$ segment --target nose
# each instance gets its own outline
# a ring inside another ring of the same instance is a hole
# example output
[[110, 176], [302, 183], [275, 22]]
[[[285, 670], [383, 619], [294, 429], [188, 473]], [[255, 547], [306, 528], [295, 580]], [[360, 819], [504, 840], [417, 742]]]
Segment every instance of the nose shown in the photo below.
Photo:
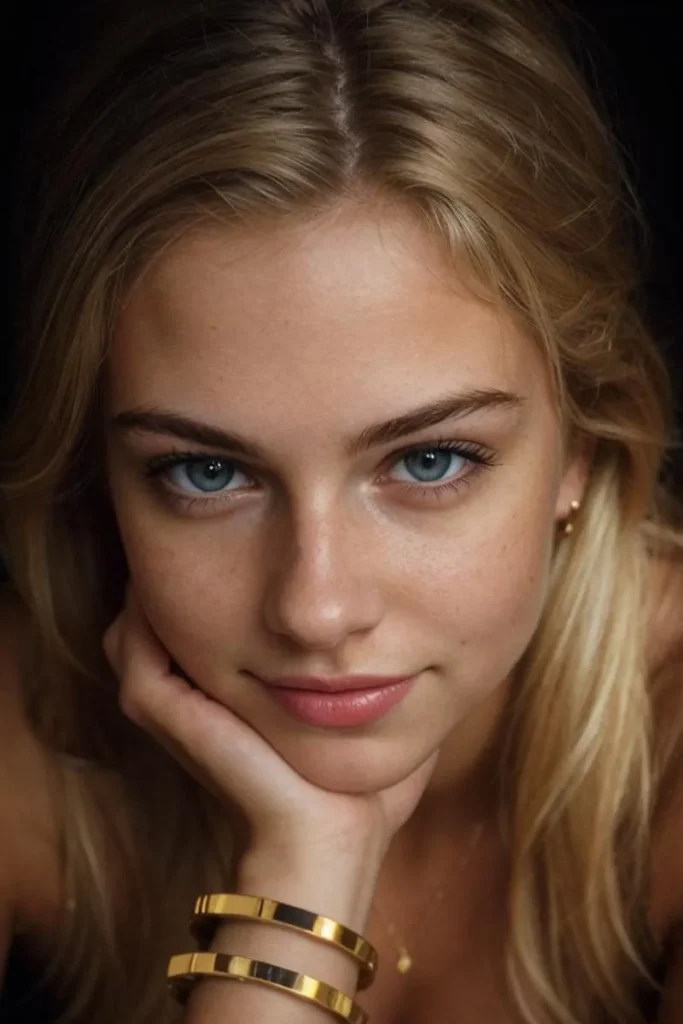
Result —
[[381, 619], [383, 612], [380, 583], [372, 571], [373, 560], [368, 557], [370, 543], [352, 523], [342, 521], [343, 515], [339, 509], [328, 514], [318, 513], [291, 525], [286, 536], [280, 536], [273, 550], [271, 571], [267, 573], [264, 613], [267, 626], [273, 632], [287, 636], [299, 646], [311, 649], [331, 649], [340, 645], [348, 634], [373, 629]]

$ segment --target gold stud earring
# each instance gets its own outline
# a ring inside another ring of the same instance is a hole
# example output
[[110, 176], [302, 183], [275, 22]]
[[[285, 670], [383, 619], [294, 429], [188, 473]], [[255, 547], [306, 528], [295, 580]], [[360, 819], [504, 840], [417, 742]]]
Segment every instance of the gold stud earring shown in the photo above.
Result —
[[567, 536], [571, 535], [574, 529], [574, 519], [582, 504], [577, 500], [573, 500], [570, 505], [570, 514], [565, 521], [561, 533], [562, 531], [563, 536]]

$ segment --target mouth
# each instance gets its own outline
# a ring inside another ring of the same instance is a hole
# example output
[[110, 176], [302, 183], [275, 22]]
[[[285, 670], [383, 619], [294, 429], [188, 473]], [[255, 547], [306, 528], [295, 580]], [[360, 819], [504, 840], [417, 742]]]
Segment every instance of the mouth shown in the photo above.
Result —
[[[380, 685], [357, 685], [338, 690], [305, 688], [270, 684], [260, 679], [265, 691], [275, 703], [295, 719], [317, 727], [351, 728], [376, 721], [384, 717], [405, 698], [412, 689], [417, 677], [383, 677], [393, 679]], [[358, 684], [360, 677], [355, 677], [355, 683]]]
[[372, 690], [391, 686], [409, 679], [412, 675], [377, 675], [356, 673], [358, 674], [343, 676], [294, 675], [275, 677], [271, 678], [259, 677], [260, 681], [269, 686], [288, 689], [309, 690], [317, 692], [334, 693], [362, 690]]

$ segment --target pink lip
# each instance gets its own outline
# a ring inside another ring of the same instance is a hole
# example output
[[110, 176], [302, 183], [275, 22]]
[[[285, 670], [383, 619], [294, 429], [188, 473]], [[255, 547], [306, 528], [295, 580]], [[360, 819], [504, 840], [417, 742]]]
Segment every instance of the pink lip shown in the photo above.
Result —
[[276, 677], [269, 679], [259, 677], [266, 685], [288, 689], [311, 690], [318, 692], [336, 693], [348, 691], [376, 689], [391, 686], [410, 678], [406, 675], [384, 675], [356, 674], [347, 676], [334, 676], [328, 677], [309, 675], [295, 675]]
[[383, 717], [407, 695], [416, 680], [414, 676], [389, 685], [338, 692], [327, 692], [266, 685], [265, 689], [274, 701], [294, 717], [311, 725], [329, 727], [352, 727], [375, 721]]

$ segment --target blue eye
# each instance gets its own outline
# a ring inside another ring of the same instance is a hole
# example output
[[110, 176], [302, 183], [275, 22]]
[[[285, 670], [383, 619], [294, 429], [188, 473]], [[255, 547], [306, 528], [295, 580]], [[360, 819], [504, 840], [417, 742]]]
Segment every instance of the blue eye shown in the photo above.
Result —
[[172, 461], [168, 460], [157, 461], [152, 471], [154, 475], [163, 472], [171, 483], [180, 490], [196, 496], [204, 494], [208, 495], [225, 490], [239, 472], [235, 464], [227, 460], [214, 456], [202, 458], [186, 458], [181, 460], [172, 455]]
[[457, 464], [456, 472], [462, 469], [468, 460], [457, 451], [444, 448], [424, 447], [407, 453], [400, 458], [396, 464], [404, 463], [410, 474], [418, 477], [417, 483], [435, 483], [440, 481], [451, 465], [454, 459]]
[[[496, 464], [494, 451], [482, 445], [471, 442], [459, 442], [439, 439], [430, 443], [424, 442], [390, 456], [392, 481], [402, 485], [402, 489], [413, 497], [433, 501], [441, 499], [472, 482], [480, 471]], [[148, 478], [158, 478], [168, 501], [188, 510], [197, 504], [207, 512], [235, 499], [240, 492], [254, 490], [253, 479], [237, 462], [217, 455], [175, 451], [151, 458], [147, 464], [145, 474]], [[401, 476], [393, 475], [402, 464], [404, 468]]]
[[[234, 474], [232, 468], [228, 467], [220, 460], [213, 459], [200, 462], [194, 462], [175, 467], [175, 471], [180, 471], [185, 473], [192, 484], [201, 490], [205, 490], [210, 492], [223, 489], [227, 485]], [[169, 475], [173, 479], [174, 471]]]

